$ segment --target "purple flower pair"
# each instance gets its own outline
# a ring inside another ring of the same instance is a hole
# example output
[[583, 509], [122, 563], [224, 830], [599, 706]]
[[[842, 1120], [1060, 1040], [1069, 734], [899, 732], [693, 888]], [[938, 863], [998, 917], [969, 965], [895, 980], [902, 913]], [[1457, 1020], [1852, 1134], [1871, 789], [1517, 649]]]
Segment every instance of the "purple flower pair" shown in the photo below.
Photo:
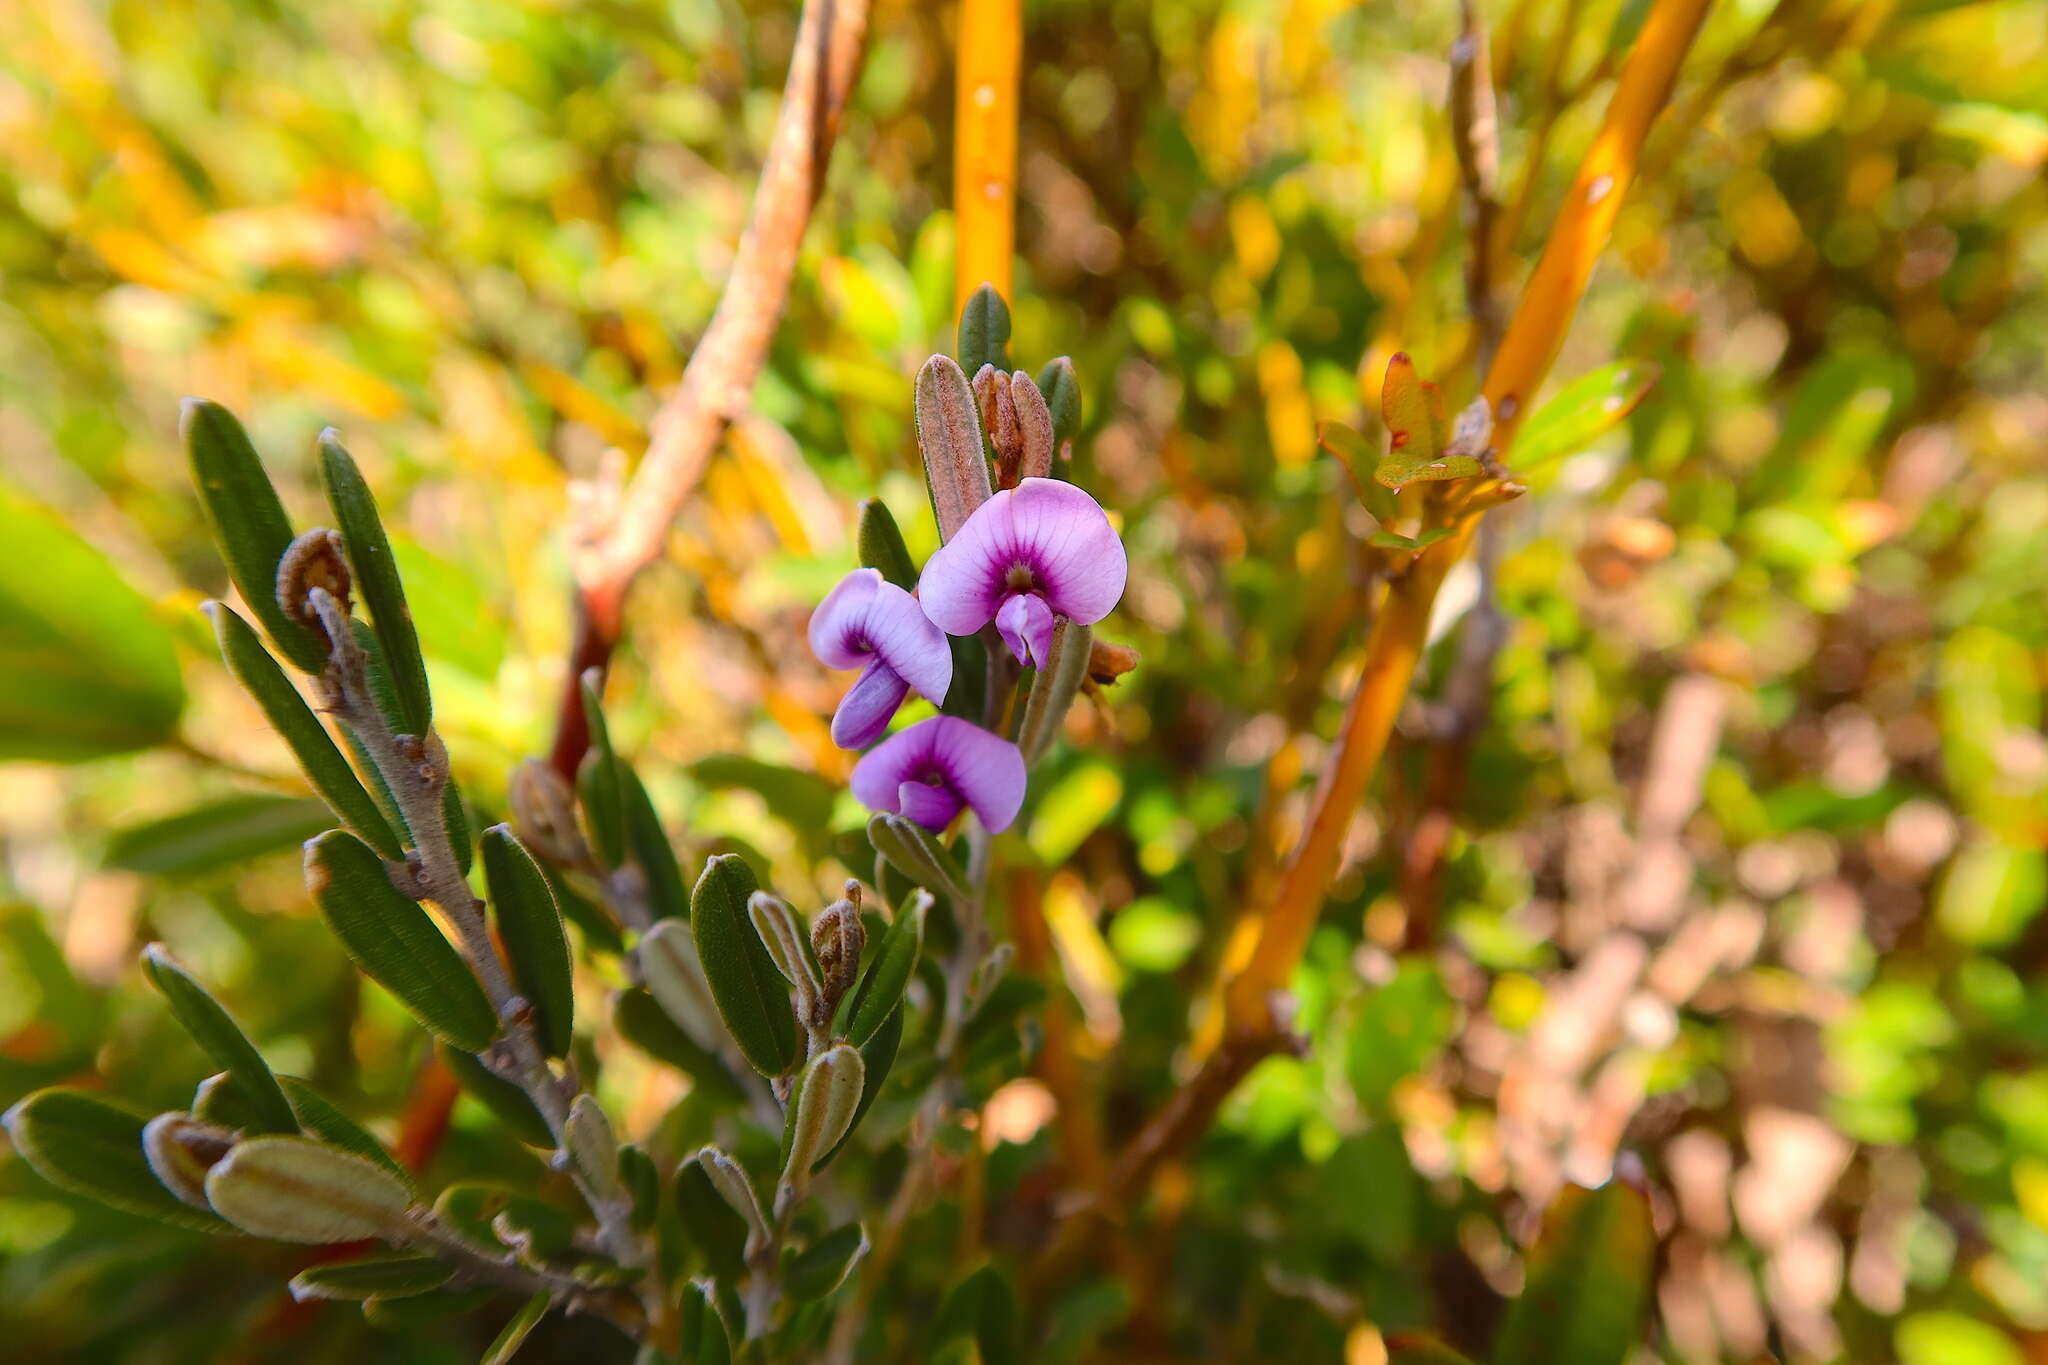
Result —
[[[1108, 614], [1120, 598], [1128, 575], [1125, 551], [1099, 504], [1077, 486], [1053, 479], [1028, 478], [984, 501], [924, 568], [915, 598], [871, 569], [854, 570], [822, 601], [809, 624], [813, 651], [829, 666], [863, 670], [835, 713], [831, 734], [840, 747], [861, 748], [881, 736], [911, 688], [936, 704], [944, 702], [953, 676], [948, 634], [971, 637], [992, 621], [1018, 662], [1040, 667], [1047, 660], [1056, 616], [1091, 625]], [[994, 833], [1008, 826], [1021, 806], [1026, 783], [1025, 765], [1015, 745], [964, 720], [940, 715], [909, 727], [864, 756], [853, 774], [853, 793], [870, 808], [900, 813], [932, 829], [944, 828], [965, 805]]]

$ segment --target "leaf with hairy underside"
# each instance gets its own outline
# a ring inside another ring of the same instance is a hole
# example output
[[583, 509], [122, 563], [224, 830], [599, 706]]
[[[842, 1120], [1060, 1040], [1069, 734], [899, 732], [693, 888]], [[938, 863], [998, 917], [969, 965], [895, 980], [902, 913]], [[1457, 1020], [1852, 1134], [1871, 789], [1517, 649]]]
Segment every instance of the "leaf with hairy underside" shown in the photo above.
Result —
[[206, 1176], [207, 1197], [217, 1212], [250, 1234], [280, 1240], [313, 1244], [354, 1241], [397, 1234], [404, 1229], [412, 1193], [399, 1178], [363, 1157], [298, 1137], [260, 1137], [239, 1143]]

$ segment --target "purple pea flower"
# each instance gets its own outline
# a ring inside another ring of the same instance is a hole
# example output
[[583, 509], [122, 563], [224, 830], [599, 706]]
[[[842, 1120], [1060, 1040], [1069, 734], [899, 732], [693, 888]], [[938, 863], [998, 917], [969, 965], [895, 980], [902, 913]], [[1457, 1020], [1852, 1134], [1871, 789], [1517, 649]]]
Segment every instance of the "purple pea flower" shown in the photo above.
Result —
[[948, 634], [970, 636], [992, 620], [1019, 662], [1042, 667], [1049, 651], [1056, 614], [1086, 625], [1100, 620], [1115, 607], [1126, 585], [1127, 563], [1124, 548], [1101, 507], [1085, 491], [1064, 481], [1026, 477], [1013, 489], [996, 492], [973, 512], [955, 535], [929, 559], [920, 580], [919, 597], [925, 614]]
[[859, 749], [879, 738], [911, 687], [936, 705], [943, 702], [952, 681], [952, 657], [945, 634], [927, 618], [914, 597], [870, 567], [849, 572], [820, 603], [809, 622], [809, 641], [816, 656], [829, 667], [863, 670], [836, 710], [831, 727], [832, 740], [842, 748]]
[[1018, 746], [964, 719], [941, 715], [916, 723], [894, 735], [862, 757], [850, 778], [853, 794], [870, 809], [900, 814], [933, 831], [943, 829], [965, 805], [991, 834], [1003, 831], [1014, 821], [1023, 802], [1027, 783], [1027, 769]]

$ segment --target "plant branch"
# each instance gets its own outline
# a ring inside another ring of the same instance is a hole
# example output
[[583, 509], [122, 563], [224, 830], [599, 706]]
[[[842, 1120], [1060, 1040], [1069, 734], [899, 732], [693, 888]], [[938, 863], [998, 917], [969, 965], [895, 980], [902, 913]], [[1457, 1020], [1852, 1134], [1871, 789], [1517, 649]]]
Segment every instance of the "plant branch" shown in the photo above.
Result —
[[746, 409], [788, 296], [803, 236], [825, 180], [832, 144], [861, 63], [868, 15], [867, 0], [806, 0], [800, 17], [782, 102], [747, 224], [719, 303], [676, 389], [664, 402], [650, 425], [648, 450], [618, 498], [576, 530], [576, 630], [561, 694], [551, 763], [564, 777], [573, 777], [588, 742], [579, 690], [584, 670], [606, 668], [622, 634], [624, 602], [637, 575], [659, 556], [670, 524], [696, 487], [727, 426]]
[[[1366, 791], [1426, 641], [1430, 613], [1443, 579], [1471, 542], [1477, 518], [1466, 517], [1455, 535], [1430, 547], [1393, 583], [1368, 639], [1365, 665], [1312, 802], [1310, 818], [1262, 917], [1252, 953], [1224, 985], [1225, 1038], [1194, 1076], [1135, 1135], [1116, 1164], [1131, 1187], [1110, 1191], [1121, 1202], [1132, 1200], [1150, 1171], [1200, 1137], [1245, 1069], [1243, 1050], [1278, 1030], [1272, 1003], [1284, 993], [1310, 936], [1340, 862], [1344, 832]], [[1635, 170], [1649, 126], [1667, 99], [1704, 16], [1708, 0], [1658, 0], [1627, 60], [1600, 131], [1589, 149], [1491, 366], [1484, 391], [1496, 416], [1495, 441], [1504, 454], [1557, 353]]]
[[1006, 300], [1012, 299], [1019, 120], [1018, 107], [1022, 46], [1020, 0], [961, 0], [955, 86], [954, 207], [956, 246], [955, 316], [984, 282]]

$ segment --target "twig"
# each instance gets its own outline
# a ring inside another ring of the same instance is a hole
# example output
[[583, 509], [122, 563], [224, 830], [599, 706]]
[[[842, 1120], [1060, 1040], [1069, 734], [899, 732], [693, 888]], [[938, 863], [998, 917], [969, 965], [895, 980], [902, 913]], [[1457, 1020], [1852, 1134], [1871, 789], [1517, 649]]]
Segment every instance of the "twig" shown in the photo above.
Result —
[[558, 708], [556, 735], [550, 761], [559, 773], [572, 778], [588, 742], [579, 683], [586, 668], [605, 670], [622, 634], [624, 600], [640, 572], [659, 557], [670, 523], [690, 496], [730, 422], [745, 410], [787, 298], [802, 238], [824, 181], [830, 152], [861, 61], [868, 15], [868, 0], [806, 0], [800, 17], [784, 94], [752, 209], [719, 303], [677, 387], [653, 418], [647, 452], [618, 500], [578, 530], [574, 561], [577, 594], [574, 638]]

